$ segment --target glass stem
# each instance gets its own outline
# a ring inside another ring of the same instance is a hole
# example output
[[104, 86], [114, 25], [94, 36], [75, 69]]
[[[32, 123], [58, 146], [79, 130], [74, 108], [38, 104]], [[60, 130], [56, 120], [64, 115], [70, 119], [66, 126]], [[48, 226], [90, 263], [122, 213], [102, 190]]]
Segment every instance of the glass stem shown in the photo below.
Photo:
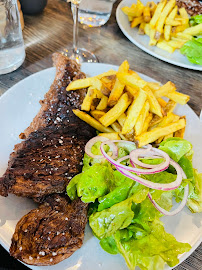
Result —
[[73, 30], [73, 50], [74, 54], [78, 54], [79, 50], [78, 49], [78, 10], [79, 4], [73, 4], [72, 2], [73, 18], [73, 23], [74, 21]]

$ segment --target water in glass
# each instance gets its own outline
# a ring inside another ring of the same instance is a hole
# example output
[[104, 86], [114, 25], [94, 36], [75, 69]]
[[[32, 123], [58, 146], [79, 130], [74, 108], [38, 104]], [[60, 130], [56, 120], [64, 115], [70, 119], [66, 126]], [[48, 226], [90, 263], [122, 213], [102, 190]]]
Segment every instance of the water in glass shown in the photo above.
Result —
[[15, 70], [22, 64], [25, 58], [25, 52], [24, 45], [21, 28], [20, 24], [19, 13], [17, 6], [17, 0], [0, 0], [0, 74], [5, 74]]
[[113, 5], [113, 3], [117, 0], [82, 0], [79, 6], [79, 22], [83, 24], [85, 24], [91, 27], [95, 27], [103, 25], [109, 20], [111, 13]]

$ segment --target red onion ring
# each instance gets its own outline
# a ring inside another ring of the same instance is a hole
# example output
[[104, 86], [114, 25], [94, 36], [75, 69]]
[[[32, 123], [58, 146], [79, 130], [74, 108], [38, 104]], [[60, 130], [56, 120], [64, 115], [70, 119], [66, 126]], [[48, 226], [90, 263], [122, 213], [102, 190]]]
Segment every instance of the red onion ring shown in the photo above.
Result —
[[[124, 175], [129, 178], [133, 180], [138, 182], [143, 185], [150, 188], [160, 190], [164, 190], [166, 191], [175, 189], [181, 184], [182, 180], [182, 171], [181, 167], [175, 162], [176, 161], [170, 160], [170, 164], [176, 169], [177, 173], [177, 177], [175, 181], [171, 183], [166, 184], [154, 183], [148, 180], [142, 178], [138, 176], [133, 174], [127, 170], [116, 166], [116, 169]], [[129, 169], [131, 167], [124, 166]], [[122, 157], [121, 161], [125, 160]], [[117, 163], [119, 161], [118, 159]], [[126, 157], [125, 158], [126, 160]]]
[[[114, 140], [112, 141], [106, 141], [102, 142], [101, 146], [100, 147], [102, 153], [105, 158], [112, 164], [118, 168], [139, 174], [151, 174], [163, 171], [167, 169], [169, 165], [169, 163], [170, 157], [164, 152], [160, 150], [158, 150], [158, 152], [159, 153], [163, 152], [162, 153], [161, 155], [165, 157], [166, 161], [164, 164], [158, 167], [151, 169], [141, 169], [133, 167], [129, 167], [122, 164], [121, 165], [119, 160], [116, 161], [105, 152], [104, 147], [105, 144], [108, 144], [113, 143], [118, 141]], [[153, 151], [156, 152], [157, 152], [157, 151]], [[133, 151], [135, 151], [134, 149]]]
[[[184, 189], [184, 194], [183, 199], [179, 205], [175, 210], [171, 211], [167, 211], [158, 205], [155, 201], [156, 200], [153, 200], [151, 195], [152, 194], [148, 193], [148, 196], [150, 200], [157, 210], [163, 214], [164, 215], [168, 216], [172, 216], [178, 214], [184, 207], [186, 205], [189, 193], [189, 187], [187, 183], [187, 187], [186, 185]], [[183, 170], [182, 171], [182, 177], [186, 179], [187, 178]]]
[[[152, 151], [150, 148], [146, 149], [139, 148], [141, 149], [136, 149], [132, 151], [131, 150], [130, 157], [131, 161], [135, 164], [145, 168], [147, 168], [159, 170], [161, 171], [162, 169], [165, 170], [164, 168], [166, 168], [169, 166], [170, 158], [167, 153], [166, 153], [159, 149], [152, 148]], [[153, 165], [149, 164], [146, 164], [138, 160], [138, 157], [143, 156], [154, 156], [157, 152], [158, 156], [161, 156], [166, 160], [160, 164]]]
[[[85, 146], [85, 151], [87, 155], [93, 158], [99, 159], [103, 158], [103, 155], [94, 155], [91, 151], [92, 146], [97, 142], [99, 141], [100, 142], [110, 141], [111, 142], [109, 139], [101, 136], [97, 136], [88, 141], [86, 145]], [[118, 149], [115, 144], [111, 143], [112, 147], [112, 154], [113, 152], [112, 158], [116, 158], [118, 155]]]

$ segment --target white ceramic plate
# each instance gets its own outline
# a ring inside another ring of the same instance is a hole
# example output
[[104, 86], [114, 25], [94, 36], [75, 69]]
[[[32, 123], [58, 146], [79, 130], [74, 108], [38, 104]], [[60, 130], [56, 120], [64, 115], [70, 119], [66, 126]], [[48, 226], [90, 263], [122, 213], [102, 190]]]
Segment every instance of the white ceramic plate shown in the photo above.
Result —
[[[18, 136], [30, 123], [40, 108], [39, 101], [48, 90], [54, 78], [55, 72], [55, 68], [50, 68], [32, 75], [18, 83], [5, 93], [0, 99], [0, 175], [2, 175], [6, 169], [9, 156], [15, 144], [19, 142]], [[84, 243], [80, 250], [76, 251], [70, 258], [54, 266], [48, 267], [40, 267], [28, 266], [32, 269], [51, 270], [61, 269], [59, 270], [93, 270], [97, 269], [104, 270], [109, 270], [113, 269], [120, 270], [128, 270], [125, 262], [121, 255], [111, 255], [102, 250], [97, 239], [93, 236], [89, 227], [87, 225], [86, 229]], [[37, 206], [31, 199], [17, 197], [13, 195], [10, 195], [6, 198], [0, 196], [0, 242], [6, 250], [9, 250], [12, 235], [13, 235], [17, 221], [31, 209]], [[171, 233], [180, 241], [190, 243], [192, 247], [191, 251], [181, 256], [180, 263], [189, 256], [200, 243], [201, 221], [199, 214], [192, 215], [186, 207], [183, 211], [174, 217], [164, 218], [166, 230]], [[193, 143], [195, 152], [194, 159], [194, 167], [201, 168], [202, 153], [199, 148], [202, 131], [199, 119], [193, 111], [187, 106], [181, 106], [176, 109], [176, 113], [187, 116], [187, 121], [186, 138]], [[87, 75], [93, 76], [111, 69], [116, 69], [119, 67], [103, 64], [83, 64], [82, 69]], [[143, 79], [152, 81], [152, 79], [142, 75]]]
[[[149, 37], [146, 35], [139, 35], [138, 33], [138, 29], [137, 27], [133, 28], [130, 27], [130, 22], [129, 24], [128, 17], [122, 12], [121, 8], [125, 6], [131, 6], [132, 3], [136, 3], [136, 0], [122, 0], [116, 10], [116, 16], [117, 22], [120, 28], [126, 37], [133, 43], [138, 47], [149, 54], [166, 62], [182, 67], [195, 70], [199, 70], [202, 71], [202, 66], [200, 65], [193, 64], [187, 60], [186, 56], [182, 55], [178, 50], [171, 54], [166, 51], [159, 48], [155, 46], [149, 46]], [[148, 1], [149, 0], [141, 0], [141, 2], [145, 5]], [[155, 3], [159, 2], [158, 0], [154, 0]]]

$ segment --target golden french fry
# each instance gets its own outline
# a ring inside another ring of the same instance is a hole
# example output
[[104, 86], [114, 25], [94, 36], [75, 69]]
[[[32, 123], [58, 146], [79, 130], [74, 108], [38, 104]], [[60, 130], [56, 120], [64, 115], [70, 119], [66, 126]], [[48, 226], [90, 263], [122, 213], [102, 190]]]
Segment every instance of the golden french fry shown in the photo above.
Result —
[[174, 27], [172, 27], [171, 33], [172, 35], [176, 35], [177, 33], [182, 32], [184, 33], [185, 30], [188, 29], [188, 24], [186, 25], [181, 25]]
[[[168, 25], [170, 26], [170, 30], [171, 30], [171, 26], [178, 26], [182, 24], [179, 20], [175, 19], [172, 19], [168, 17], [167, 18], [165, 22], [165, 27]], [[165, 32], [165, 28], [164, 28], [164, 32]], [[164, 34], [165, 37], [165, 33]]]
[[[176, 131], [174, 134], [174, 137], [178, 137], [182, 139], [184, 138], [185, 128], [185, 127], [181, 129]], [[184, 116], [183, 118], [182, 116], [182, 120], [184, 118], [186, 122], [186, 117]]]
[[154, 125], [153, 125], [148, 129], [149, 131], [155, 128], [159, 127], [163, 127], [173, 122], [177, 122], [175, 121], [179, 120], [179, 116], [176, 115], [171, 112], [170, 111], [167, 115], [160, 119], [160, 121]]
[[161, 14], [163, 9], [164, 9], [165, 5], [166, 5], [166, 1], [165, 0], [161, 2], [157, 5], [157, 6], [155, 10], [154, 15], [153, 15], [149, 24], [150, 24], [151, 29], [154, 29]]
[[174, 91], [175, 92], [170, 92], [165, 95], [165, 96], [174, 101], [177, 103], [181, 104], [182, 105], [186, 104], [190, 99], [190, 96], [186, 95], [185, 94]]
[[155, 114], [159, 116], [160, 117], [162, 117], [162, 114], [161, 107], [152, 91], [148, 86], [146, 86], [142, 89], [148, 94], [148, 99], [150, 107], [150, 111]]
[[150, 37], [149, 44], [151, 46], [155, 46], [156, 45], [158, 40], [160, 37], [161, 36], [157, 37], [156, 37], [155, 33], [156, 35], [156, 30], [154, 29], [150, 29], [149, 36]]
[[150, 9], [149, 5], [146, 5], [143, 10], [143, 16], [144, 22], [149, 23], [151, 19], [151, 16]]
[[165, 107], [167, 103], [164, 99], [160, 98], [157, 98], [158, 101], [162, 108], [163, 107], [164, 108]]
[[147, 5], [150, 9], [151, 17], [152, 17], [156, 9], [157, 5], [157, 4], [152, 1], [153, 2], [148, 2]]
[[138, 34], [143, 35], [145, 34], [145, 29], [144, 31], [145, 27], [145, 22], [141, 22], [139, 26], [138, 33]]
[[[117, 78], [114, 86], [110, 94], [108, 101], [108, 105], [111, 106], [115, 105], [121, 96], [123, 92], [125, 85], [126, 84], [121, 83], [118, 78]], [[129, 65], [128, 61], [124, 61], [119, 67], [118, 72], [122, 72], [127, 73], [129, 69]]]
[[124, 73], [118, 72], [117, 75], [117, 77], [121, 83], [122, 83], [136, 89], [142, 88], [147, 85], [147, 82], [141, 79], [137, 79], [133, 74]]
[[[186, 34], [180, 32], [176, 34], [177, 39], [178, 38], [183, 39], [187, 41], [192, 39], [194, 37], [190, 36], [192, 35]], [[174, 38], [173, 36], [172, 38]]]
[[190, 27], [184, 30], [183, 33], [186, 34], [194, 36], [199, 34], [202, 33], [202, 23], [200, 24], [199, 24], [195, 26]]
[[176, 88], [175, 84], [170, 81], [167, 82], [167, 83], [161, 86], [158, 90], [154, 92], [155, 97], [158, 98], [164, 96], [166, 96], [167, 93], [170, 93], [175, 91], [176, 89]]
[[132, 4], [131, 7], [126, 7], [128, 6], [123, 7], [122, 10], [125, 14], [131, 17], [136, 17], [138, 13], [137, 12], [136, 4]]
[[129, 107], [127, 116], [126, 120], [122, 129], [122, 134], [124, 134], [128, 133], [132, 130], [136, 123], [138, 117], [146, 100], [147, 96], [146, 92], [140, 89], [140, 90], [137, 97], [133, 102], [130, 107]]
[[131, 86], [126, 85], [125, 88], [125, 90], [129, 93], [134, 97], [136, 97], [138, 93], [139, 90], [136, 89], [131, 87]]
[[117, 119], [119, 124], [123, 127], [124, 124], [127, 116], [126, 115], [124, 112], [118, 119]]
[[114, 75], [116, 75], [117, 71], [113, 70], [109, 70], [109, 71], [103, 73], [96, 76], [96, 78], [101, 79], [104, 77], [108, 77]]
[[137, 11], [136, 11], [138, 15], [135, 17], [138, 17], [142, 15], [144, 9], [144, 5], [143, 4], [140, 0], [137, 0], [137, 4], [136, 7]]
[[161, 85], [159, 82], [149, 82], [147, 83], [148, 85], [152, 90], [152, 91], [156, 91], [160, 89]]
[[153, 130], [143, 133], [140, 135], [135, 137], [135, 139], [138, 143], [138, 147], [141, 147], [147, 144], [151, 143], [155, 141], [162, 136], [165, 136], [173, 132], [175, 132], [180, 129], [184, 128], [186, 124], [185, 119], [181, 119], [174, 123], [172, 123], [164, 127], [158, 127], [153, 129]]
[[149, 129], [150, 129], [154, 126], [158, 124], [161, 120], [162, 118], [156, 115], [154, 115], [154, 116], [151, 120], [149, 124]]
[[143, 16], [139, 16], [141, 17], [135, 17], [131, 23], [131, 28], [133, 28], [142, 23], [143, 21], [144, 23], [144, 19]]
[[121, 140], [121, 139], [118, 132], [112, 132], [110, 133], [99, 133], [98, 136], [101, 136], [109, 139], [110, 140]]
[[177, 104], [175, 101], [171, 100], [169, 100], [164, 108], [165, 113], [169, 114], [167, 113], [172, 112], [173, 112], [173, 111], [175, 108]]
[[181, 41], [177, 40], [169, 40], [168, 43], [168, 45], [176, 49], [180, 49], [184, 44], [185, 42], [186, 44], [186, 40], [179, 40]]
[[[164, 28], [164, 37], [166, 41], [170, 40], [171, 35], [171, 31], [173, 24], [170, 24], [174, 22], [175, 22], [174, 18], [176, 17], [178, 8], [176, 7], [178, 6], [175, 6], [168, 16], [165, 23], [166, 23], [166, 24]], [[170, 21], [171, 23], [169, 23]], [[176, 22], [178, 23], [180, 22]], [[178, 25], [180, 24], [176, 24]], [[176, 26], [175, 24], [174, 26]]]
[[118, 132], [121, 139], [123, 140], [127, 140], [127, 138], [123, 135], [121, 133], [121, 129], [122, 129], [120, 125], [116, 122], [115, 121], [112, 125], [111, 123], [111, 127], [112, 127], [114, 131]]
[[107, 93], [111, 94], [110, 93], [114, 86], [116, 79], [116, 75], [112, 75], [110, 76], [102, 77], [101, 80], [101, 82], [104, 84], [102, 85], [108, 89], [107, 92]]
[[118, 119], [121, 114], [125, 112], [128, 107], [130, 103], [130, 101], [127, 93], [124, 93], [120, 98], [115, 106], [108, 111], [104, 116], [100, 118], [100, 122], [106, 127], [110, 125]]
[[81, 110], [88, 111], [90, 111], [92, 103], [94, 96], [94, 89], [91, 88], [93, 87], [89, 87], [86, 95], [81, 106]]
[[107, 107], [108, 101], [108, 97], [103, 95], [103, 96], [100, 101], [97, 107], [95, 108], [98, 110], [105, 110]]
[[92, 110], [94, 111], [90, 111], [90, 114], [97, 120], [99, 120], [105, 113], [105, 112], [97, 110]]
[[165, 42], [167, 41], [160, 41], [162, 42], [158, 42], [156, 46], [159, 48], [169, 52], [169, 53], [173, 53], [175, 50], [175, 48], [174, 48], [169, 45], [167, 45], [169, 44]]
[[134, 128], [136, 136], [140, 135], [142, 132], [144, 123], [147, 116], [149, 112], [149, 106], [150, 108], [149, 101], [146, 101], [144, 104], [142, 109], [139, 115], [136, 123]]
[[143, 125], [142, 132], [143, 133], [147, 131], [151, 121], [153, 117], [152, 113], [148, 113], [148, 115], [147, 115]]
[[129, 16], [128, 14], [128, 18], [129, 22], [133, 22], [132, 21], [134, 17], [133, 16]]
[[164, 137], [163, 139], [164, 141], [169, 138], [173, 137], [173, 133], [171, 133], [165, 136]]
[[112, 132], [114, 131], [112, 130], [114, 129], [110, 128], [104, 126], [99, 122], [92, 117], [88, 114], [77, 109], [75, 109], [74, 108], [73, 113], [82, 120], [89, 124], [89, 125], [93, 127], [99, 131], [107, 133]]
[[149, 23], [145, 23], [144, 30], [145, 34], [149, 36], [150, 36], [150, 33], [151, 29]]
[[189, 19], [189, 16], [185, 8], [183, 7], [179, 9], [179, 12], [182, 18], [186, 18]]
[[174, 7], [176, 3], [176, 0], [171, 0], [167, 2], [161, 13], [157, 22], [156, 29], [157, 32], [162, 33], [163, 33], [163, 29], [165, 22], [166, 18], [171, 11]]
[[67, 86], [66, 90], [68, 91], [72, 90], [76, 90], [89, 87], [89, 86], [93, 86], [96, 89], [101, 90], [102, 86], [102, 82], [98, 79], [96, 77], [93, 77], [89, 78], [81, 79], [73, 81]]

